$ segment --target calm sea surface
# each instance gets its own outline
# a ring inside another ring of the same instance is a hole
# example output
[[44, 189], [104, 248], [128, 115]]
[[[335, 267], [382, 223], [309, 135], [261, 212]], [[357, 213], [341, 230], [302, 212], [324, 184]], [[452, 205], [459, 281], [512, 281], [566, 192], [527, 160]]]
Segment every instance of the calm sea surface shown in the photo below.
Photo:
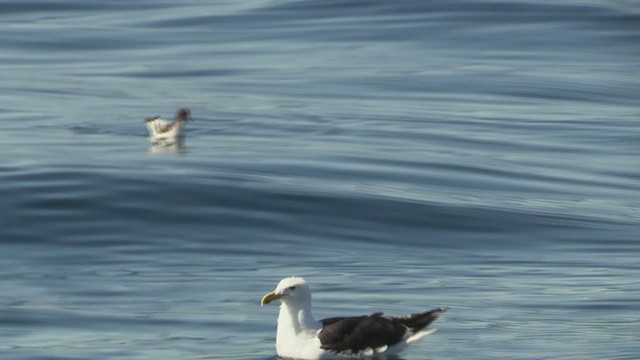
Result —
[[[303, 275], [312, 284], [316, 318], [383, 311], [396, 315], [447, 305], [451, 310], [437, 322], [438, 332], [404, 353], [404, 360], [521, 359], [640, 359], [640, 3], [633, 0], [460, 0], [255, 0], [251, 1], [159, 0], [4, 0], [0, 10], [0, 359], [274, 359], [277, 306], [259, 307], [259, 299], [286, 275]], [[181, 147], [150, 146], [142, 119], [154, 115], [169, 117], [181, 106], [190, 107], [195, 121], [189, 124]]]

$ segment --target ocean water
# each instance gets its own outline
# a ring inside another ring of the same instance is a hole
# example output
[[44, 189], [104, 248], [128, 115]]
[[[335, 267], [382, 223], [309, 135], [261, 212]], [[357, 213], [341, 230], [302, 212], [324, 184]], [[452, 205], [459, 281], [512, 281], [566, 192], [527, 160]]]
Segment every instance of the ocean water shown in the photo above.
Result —
[[[451, 308], [436, 324], [438, 331], [403, 354], [402, 359], [639, 359], [640, 351], [640, 4], [632, 0], [405, 0], [253, 0], [245, 1], [163, 0], [7, 0], [0, 3], [0, 359], [274, 359], [276, 306], [259, 307], [259, 299], [286, 275], [305, 275], [313, 291], [316, 318], [377, 312], [399, 315], [440, 306]], [[185, 130], [184, 142], [173, 147], [151, 146], [142, 119], [154, 115], [169, 117], [181, 106], [189, 107], [195, 120]]]

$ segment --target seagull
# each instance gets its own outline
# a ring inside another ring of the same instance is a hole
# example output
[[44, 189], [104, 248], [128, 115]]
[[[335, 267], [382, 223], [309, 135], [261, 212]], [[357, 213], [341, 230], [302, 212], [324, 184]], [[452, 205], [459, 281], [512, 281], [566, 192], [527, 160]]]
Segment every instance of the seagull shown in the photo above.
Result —
[[175, 119], [171, 121], [164, 119], [159, 116], [145, 118], [145, 123], [148, 130], [150, 138], [154, 140], [172, 139], [180, 136], [181, 127], [188, 121], [192, 120], [190, 110], [187, 108], [181, 108], [176, 112]]
[[448, 308], [438, 308], [401, 317], [384, 316], [381, 312], [363, 316], [326, 318], [319, 321], [315, 320], [311, 312], [311, 291], [306, 281], [300, 277], [288, 277], [281, 280], [274, 291], [269, 292], [262, 297], [261, 304], [263, 306], [277, 300], [281, 301], [277, 325], [276, 344], [276, 352], [279, 357], [308, 360], [341, 359], [365, 359], [393, 357], [411, 344], [436, 331], [425, 328], [438, 318]]

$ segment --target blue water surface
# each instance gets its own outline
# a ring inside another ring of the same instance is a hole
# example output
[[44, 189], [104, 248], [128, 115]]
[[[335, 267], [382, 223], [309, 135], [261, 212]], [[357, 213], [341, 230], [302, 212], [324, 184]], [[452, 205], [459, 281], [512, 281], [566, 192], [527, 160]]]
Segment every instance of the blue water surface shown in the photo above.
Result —
[[[403, 0], [179, 0], [7, 0], [0, 3], [0, 285], [0, 359], [274, 359], [277, 306], [260, 308], [259, 298], [286, 275], [304, 275], [314, 290], [314, 312], [318, 318], [383, 311], [393, 316], [447, 305], [451, 310], [437, 322], [438, 332], [408, 350], [402, 359], [638, 359], [640, 353], [640, 7], [636, 1], [564, 0]], [[182, 105], [190, 108], [195, 121], [187, 125], [183, 143], [167, 147], [150, 145], [142, 119], [155, 115], [169, 117]]]

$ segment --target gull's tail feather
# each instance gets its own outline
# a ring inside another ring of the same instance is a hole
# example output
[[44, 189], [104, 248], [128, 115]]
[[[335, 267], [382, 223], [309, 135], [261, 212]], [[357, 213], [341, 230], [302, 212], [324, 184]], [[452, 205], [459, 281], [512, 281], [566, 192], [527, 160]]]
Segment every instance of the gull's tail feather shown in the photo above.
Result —
[[404, 322], [407, 327], [413, 330], [414, 333], [420, 331], [425, 328], [434, 321], [442, 314], [448, 310], [448, 308], [437, 308], [426, 312], [412, 314], [404, 318]]

